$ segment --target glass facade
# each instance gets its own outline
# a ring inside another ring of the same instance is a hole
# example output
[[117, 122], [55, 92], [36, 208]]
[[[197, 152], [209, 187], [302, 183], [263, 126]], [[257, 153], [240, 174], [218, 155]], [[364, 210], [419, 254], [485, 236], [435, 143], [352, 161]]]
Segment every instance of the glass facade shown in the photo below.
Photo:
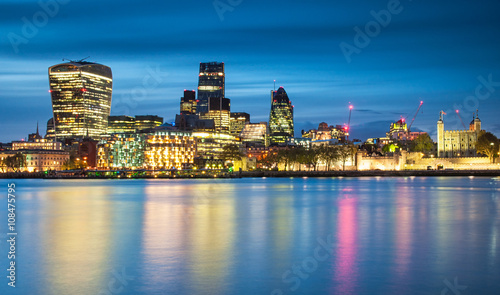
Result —
[[225, 78], [224, 63], [214, 62], [210, 62], [208, 63], [200, 63], [198, 91], [197, 113], [205, 113], [209, 111], [209, 98], [214, 97], [221, 98], [225, 98]]
[[209, 97], [208, 112], [200, 114], [200, 118], [203, 119], [214, 120], [214, 125], [215, 131], [218, 132], [228, 134], [230, 127], [230, 99], [227, 98]]
[[239, 135], [245, 126], [245, 124], [250, 123], [250, 114], [242, 112], [236, 112], [234, 113], [230, 113], [230, 127], [229, 125], [230, 134], [234, 136], [239, 136]]
[[163, 124], [163, 118], [158, 116], [152, 115], [143, 115], [139, 116], [135, 116], [135, 127], [137, 131], [153, 128], [157, 127]]
[[244, 126], [244, 128], [239, 136], [241, 139], [241, 141], [247, 144], [247, 146], [268, 146], [267, 137], [267, 122], [261, 122], [259, 123], [249, 123]]
[[53, 66], [49, 68], [49, 80], [53, 111], [55, 134], [56, 138], [71, 138], [88, 136], [92, 138], [97, 138], [107, 131], [108, 117], [110, 113], [112, 90], [112, 73], [110, 68], [106, 66], [94, 63], [86, 62], [70, 62]]
[[188, 115], [197, 113], [196, 112], [197, 105], [196, 96], [196, 92], [193, 90], [184, 90], [184, 95], [181, 99], [180, 106], [180, 114]]
[[280, 87], [277, 91], [271, 91], [271, 106], [269, 122], [269, 136], [271, 145], [284, 145], [289, 137], [294, 137], [293, 107], [284, 88]]
[[135, 132], [136, 128], [135, 127], [135, 118], [130, 116], [109, 116], [108, 121], [108, 134], [122, 133], [131, 132]]

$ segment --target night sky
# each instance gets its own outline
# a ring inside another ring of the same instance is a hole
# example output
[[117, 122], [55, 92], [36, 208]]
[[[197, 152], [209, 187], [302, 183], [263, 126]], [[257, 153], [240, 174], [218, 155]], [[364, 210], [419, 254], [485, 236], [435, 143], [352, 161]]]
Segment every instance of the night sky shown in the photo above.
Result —
[[[231, 99], [231, 110], [251, 113], [251, 122], [268, 121], [273, 80], [285, 88], [295, 107], [296, 136], [300, 138], [300, 130], [315, 128], [323, 121], [334, 125], [347, 123], [349, 101], [354, 105], [351, 123], [351, 138], [382, 137], [391, 123], [406, 115], [410, 121], [422, 99], [424, 103], [412, 129], [428, 131], [434, 139], [440, 110], [446, 110], [445, 129], [463, 128], [454, 111], [458, 107], [467, 126], [477, 107], [484, 128], [500, 136], [498, 113], [500, 105], [500, 5], [498, 1], [469, 1], [401, 0], [399, 5], [394, 1], [263, 1], [257, 0], [147, 1], [60, 0], [55, 9], [52, 4], [48, 13], [34, 0], [1, 0], [0, 7], [1, 45], [0, 66], [0, 142], [18, 140], [35, 131], [37, 120], [44, 135], [47, 123], [52, 114], [47, 71], [48, 67], [62, 62], [63, 58], [76, 60], [91, 56], [88, 60], [111, 66], [114, 75], [112, 115], [160, 115], [169, 123], [179, 111], [179, 101], [184, 89], [197, 89], [199, 62], [224, 61], [226, 68], [226, 96]], [[370, 36], [354, 40], [359, 29], [364, 35], [368, 26]], [[340, 47], [354, 50], [347, 59]]]

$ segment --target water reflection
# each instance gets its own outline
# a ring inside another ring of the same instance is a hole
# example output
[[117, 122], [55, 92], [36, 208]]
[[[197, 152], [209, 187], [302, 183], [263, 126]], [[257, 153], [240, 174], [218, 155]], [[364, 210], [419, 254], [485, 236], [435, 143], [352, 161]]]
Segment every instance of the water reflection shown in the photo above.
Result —
[[[17, 185], [27, 187], [19, 205], [23, 210], [19, 233], [24, 239], [19, 249], [23, 270], [23, 280], [17, 294], [104, 294], [112, 277], [112, 271], [126, 267], [127, 273], [136, 278], [119, 294], [268, 294], [275, 289], [289, 295], [293, 286], [298, 285], [295, 294], [378, 294], [439, 293], [444, 288], [443, 279], [457, 277], [475, 294], [493, 293], [500, 288], [500, 267], [498, 238], [500, 226], [497, 179], [476, 178], [349, 178], [317, 179], [313, 178], [275, 179], [97, 181], [41, 182], [19, 181]], [[303, 279], [293, 271], [312, 255], [320, 240], [324, 240], [333, 238], [334, 248], [327, 259], [321, 262]], [[4, 266], [8, 261], [2, 254], [0, 261]], [[8, 294], [4, 286], [0, 286], [0, 294]], [[5, 214], [7, 209], [0, 207], [0, 213]]]

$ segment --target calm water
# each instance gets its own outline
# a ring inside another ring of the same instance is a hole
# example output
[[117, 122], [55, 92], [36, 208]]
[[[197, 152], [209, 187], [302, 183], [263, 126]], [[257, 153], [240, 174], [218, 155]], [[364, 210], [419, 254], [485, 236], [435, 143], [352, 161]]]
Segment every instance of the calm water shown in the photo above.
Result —
[[14, 180], [17, 187], [17, 288], [7, 287], [7, 270], [7, 180], [0, 180], [3, 191], [0, 198], [0, 261], [1, 277], [0, 294], [466, 294], [500, 294], [500, 199], [500, 178], [327, 178], [200, 180]]

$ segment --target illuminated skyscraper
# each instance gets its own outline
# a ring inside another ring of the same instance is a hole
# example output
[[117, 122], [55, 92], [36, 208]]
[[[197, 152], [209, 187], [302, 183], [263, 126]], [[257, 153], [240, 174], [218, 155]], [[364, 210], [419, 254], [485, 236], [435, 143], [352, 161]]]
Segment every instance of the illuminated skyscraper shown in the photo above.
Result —
[[230, 127], [229, 125], [230, 134], [234, 136], [239, 136], [239, 135], [245, 126], [245, 124], [250, 123], [250, 114], [243, 112], [233, 112], [231, 113], [230, 114]]
[[196, 112], [197, 103], [196, 98], [196, 92], [193, 90], [184, 90], [184, 95], [181, 99], [180, 106], [180, 114], [188, 115], [197, 113]]
[[103, 65], [90, 62], [78, 61], [73, 61], [56, 65], [49, 68], [49, 79], [52, 102], [55, 134], [56, 138], [68, 138], [88, 136], [92, 138], [98, 138], [107, 131], [108, 117], [110, 113], [112, 90], [112, 73], [110, 68]]
[[214, 121], [215, 132], [217, 132], [229, 134], [230, 124], [230, 99], [226, 98], [210, 97], [209, 99], [208, 112], [202, 113], [200, 116], [201, 119], [210, 119]]
[[282, 86], [276, 91], [271, 91], [271, 106], [269, 122], [269, 136], [271, 145], [284, 145], [288, 137], [294, 137], [293, 107], [288, 97], [286, 92]]
[[218, 98], [225, 98], [225, 82], [224, 63], [214, 62], [210, 62], [208, 63], [200, 63], [199, 79], [198, 90], [198, 100], [196, 112], [199, 113], [207, 113], [209, 110], [209, 98], [213, 97]]

